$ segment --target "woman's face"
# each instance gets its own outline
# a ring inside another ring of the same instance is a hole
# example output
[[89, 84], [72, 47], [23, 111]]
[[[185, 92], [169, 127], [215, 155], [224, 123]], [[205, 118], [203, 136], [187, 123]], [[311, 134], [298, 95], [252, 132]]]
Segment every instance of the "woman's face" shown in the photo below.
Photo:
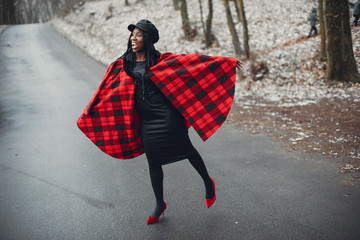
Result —
[[132, 49], [134, 53], [138, 53], [143, 51], [144, 46], [143, 41], [143, 34], [141, 29], [135, 28], [132, 33], [130, 40], [132, 45]]

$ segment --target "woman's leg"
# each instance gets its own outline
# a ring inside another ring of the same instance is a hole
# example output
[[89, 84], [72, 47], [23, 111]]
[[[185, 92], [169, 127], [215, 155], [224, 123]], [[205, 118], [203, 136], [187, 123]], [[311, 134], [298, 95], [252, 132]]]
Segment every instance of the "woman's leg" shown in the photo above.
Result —
[[205, 198], [209, 199], [214, 197], [214, 188], [213, 183], [208, 173], [207, 169], [201, 156], [195, 148], [193, 147], [191, 151], [190, 151], [188, 155], [188, 159], [194, 168], [195, 168], [202, 178], [204, 182], [206, 191], [206, 195]]
[[149, 167], [150, 175], [151, 182], [156, 200], [156, 206], [151, 216], [157, 218], [155, 217], [159, 217], [162, 211], [164, 203], [163, 196], [163, 173], [162, 166], [156, 166], [154, 167]]

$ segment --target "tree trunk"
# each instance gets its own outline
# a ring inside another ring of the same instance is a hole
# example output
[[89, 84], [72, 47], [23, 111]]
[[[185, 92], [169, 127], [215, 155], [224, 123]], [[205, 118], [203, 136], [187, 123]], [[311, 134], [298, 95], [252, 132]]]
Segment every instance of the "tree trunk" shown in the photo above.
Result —
[[173, 0], [174, 9], [177, 10], [179, 10], [179, 0]]
[[208, 16], [206, 22], [206, 27], [207, 31], [206, 36], [206, 46], [209, 47], [212, 43], [212, 36], [213, 38], [212, 31], [212, 27], [213, 9], [213, 2], [212, 0], [208, 0], [208, 4], [209, 10]]
[[321, 37], [320, 46], [320, 57], [322, 61], [325, 61], [326, 59], [326, 39], [325, 30], [324, 13], [323, 0], [318, 0], [318, 11], [319, 15], [320, 33], [320, 39]]
[[205, 44], [206, 48], [209, 48], [211, 46], [212, 42], [212, 25], [213, 9], [213, 5], [212, 0], [208, 0], [208, 6], [209, 10], [207, 19], [205, 25], [203, 18], [202, 4], [202, 0], [199, 0], [200, 10], [201, 20], [203, 28], [205, 39]]
[[360, 75], [357, 69], [352, 46], [351, 33], [349, 20], [350, 22], [349, 16], [348, 1], [340, 0], [324, 0], [325, 14], [326, 43], [327, 63], [327, 71], [325, 76], [325, 80], [328, 84], [334, 81], [353, 82], [360, 82]]
[[128, 0], [125, 0], [125, 6], [129, 6], [129, 4]]
[[181, 0], [181, 10], [182, 22], [182, 26], [185, 36], [185, 37], [190, 38], [191, 36], [191, 29], [188, 16], [186, 0]]
[[238, 5], [239, 7], [242, 25], [243, 27], [243, 33], [244, 49], [246, 57], [249, 58], [250, 56], [249, 39], [247, 23], [247, 19], [246, 18], [244, 5], [243, 0], [237, 0], [238, 4], [235, 3], [235, 5]]
[[235, 6], [238, 19], [238, 22], [241, 22], [241, 15], [239, 3], [237, 0], [234, 0], [234, 2]]
[[343, 1], [347, 3], [342, 5], [342, 12], [344, 13], [344, 17], [342, 22], [343, 38], [342, 38], [344, 53], [343, 51], [344, 63], [344, 67], [345, 79], [350, 82], [357, 83], [355, 82], [360, 82], [360, 75], [358, 70], [357, 67], [354, 55], [352, 41], [352, 34], [350, 25], [349, 8], [348, 1]]
[[0, 0], [0, 24], [15, 24], [16, 22], [15, 18], [15, 14], [14, 1], [12, 0]]
[[237, 34], [236, 30], [231, 13], [229, 5], [229, 0], [223, 0], [224, 5], [227, 18], [227, 21], [230, 32], [232, 36], [232, 42], [234, 46], [236, 56], [238, 57], [243, 54], [243, 50], [241, 48], [240, 41]]

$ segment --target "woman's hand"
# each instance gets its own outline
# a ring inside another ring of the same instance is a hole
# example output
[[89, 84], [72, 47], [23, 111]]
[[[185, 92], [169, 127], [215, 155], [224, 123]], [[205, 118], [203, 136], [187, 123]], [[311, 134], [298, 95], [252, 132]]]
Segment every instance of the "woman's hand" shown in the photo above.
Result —
[[243, 67], [243, 62], [237, 59], [236, 60], [236, 65], [237, 69], [242, 69]]

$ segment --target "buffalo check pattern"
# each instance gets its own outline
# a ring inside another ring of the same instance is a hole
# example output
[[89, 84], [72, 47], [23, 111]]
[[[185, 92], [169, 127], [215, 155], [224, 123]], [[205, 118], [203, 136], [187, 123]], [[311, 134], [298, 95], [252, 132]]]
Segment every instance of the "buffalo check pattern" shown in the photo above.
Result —
[[[149, 69], [148, 76], [177, 109], [182, 113], [188, 127], [192, 126], [204, 141], [210, 137], [224, 122], [230, 110], [234, 96], [236, 73], [236, 60], [232, 58], [211, 56], [196, 54], [188, 54], [176, 55], [169, 53], [161, 54], [158, 64]], [[123, 71], [122, 59], [118, 59], [110, 65], [99, 87], [77, 122], [78, 127], [101, 150], [113, 157], [121, 159], [128, 159], [141, 155], [144, 151], [139, 130], [139, 118], [134, 106], [134, 100], [135, 86], [133, 80]]]
[[164, 55], [164, 60], [159, 62], [158, 64], [151, 68], [149, 73], [151, 79], [171, 102], [182, 114], [186, 120], [195, 130], [204, 141], [210, 137], [222, 124], [225, 120], [230, 110], [233, 101], [236, 75], [236, 60], [232, 58], [192, 54], [175, 55], [168, 53]]

